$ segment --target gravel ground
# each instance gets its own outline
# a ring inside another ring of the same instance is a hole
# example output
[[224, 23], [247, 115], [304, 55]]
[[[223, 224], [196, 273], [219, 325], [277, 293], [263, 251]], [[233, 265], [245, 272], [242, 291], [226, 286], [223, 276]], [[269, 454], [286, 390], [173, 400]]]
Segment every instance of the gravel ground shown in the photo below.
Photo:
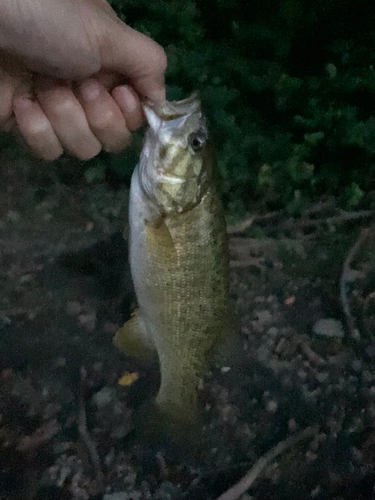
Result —
[[375, 342], [375, 236], [369, 231], [345, 274], [345, 294], [350, 309], [349, 328], [340, 297], [340, 282], [344, 262], [368, 219], [329, 222], [337, 213], [333, 201], [297, 220], [268, 218], [231, 237], [232, 294], [240, 321], [247, 361], [244, 366], [213, 367], [202, 388], [201, 397], [204, 410], [204, 438], [197, 454], [171, 443], [147, 444], [134, 433], [133, 409], [157, 390], [158, 378], [156, 367], [137, 366], [118, 353], [110, 342], [114, 332], [128, 317], [135, 303], [127, 263], [127, 245], [121, 234], [126, 224], [127, 191], [98, 184], [89, 187], [74, 177], [70, 185], [56, 182], [54, 171], [28, 160], [16, 161], [10, 151], [3, 161], [0, 186], [0, 371], [0, 499], [91, 499], [120, 500], [215, 499], [244, 476], [257, 459], [281, 441], [311, 425], [318, 425], [314, 435], [291, 447], [268, 465], [246, 494], [235, 497], [243, 500], [286, 499], [374, 499], [375, 469]]

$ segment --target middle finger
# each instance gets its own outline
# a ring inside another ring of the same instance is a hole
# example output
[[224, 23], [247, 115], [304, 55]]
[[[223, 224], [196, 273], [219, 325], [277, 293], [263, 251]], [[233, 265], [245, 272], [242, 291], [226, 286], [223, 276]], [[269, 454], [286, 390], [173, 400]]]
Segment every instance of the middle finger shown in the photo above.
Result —
[[49, 120], [60, 142], [65, 149], [82, 160], [87, 160], [97, 155], [101, 149], [101, 145], [99, 141], [91, 130], [84, 111], [78, 100], [69, 86], [63, 82], [55, 80], [43, 79], [38, 82], [36, 89], [37, 98], [45, 114]]

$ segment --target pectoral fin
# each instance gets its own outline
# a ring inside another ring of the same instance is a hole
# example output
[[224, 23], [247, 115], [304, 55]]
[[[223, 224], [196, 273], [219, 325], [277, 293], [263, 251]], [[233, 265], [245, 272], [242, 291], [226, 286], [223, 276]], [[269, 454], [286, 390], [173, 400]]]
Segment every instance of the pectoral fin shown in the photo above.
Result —
[[153, 221], [152, 223], [146, 221], [146, 235], [147, 247], [158, 255], [165, 260], [165, 259], [169, 260], [173, 265], [177, 260], [177, 254], [175, 245], [172, 236], [164, 218], [160, 218], [157, 222]]
[[113, 341], [117, 348], [126, 355], [137, 359], [146, 361], [154, 359], [157, 355], [156, 350], [149, 336], [141, 316], [138, 309], [127, 322], [116, 333]]

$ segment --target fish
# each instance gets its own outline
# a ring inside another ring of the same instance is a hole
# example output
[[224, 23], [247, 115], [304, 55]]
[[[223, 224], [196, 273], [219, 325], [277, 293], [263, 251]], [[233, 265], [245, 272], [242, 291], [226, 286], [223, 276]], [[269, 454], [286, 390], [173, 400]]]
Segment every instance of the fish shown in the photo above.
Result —
[[138, 306], [132, 317], [115, 335], [114, 344], [126, 355], [142, 360], [158, 358], [161, 378], [160, 387], [154, 403], [159, 415], [178, 431], [194, 428], [200, 420], [199, 387], [211, 362], [223, 359], [230, 349], [239, 340], [229, 286], [229, 258], [225, 216], [218, 187], [216, 166], [206, 119], [198, 95], [194, 94], [184, 100], [166, 101], [157, 107], [143, 106], [148, 125], [139, 162], [132, 175], [129, 208], [129, 260]]

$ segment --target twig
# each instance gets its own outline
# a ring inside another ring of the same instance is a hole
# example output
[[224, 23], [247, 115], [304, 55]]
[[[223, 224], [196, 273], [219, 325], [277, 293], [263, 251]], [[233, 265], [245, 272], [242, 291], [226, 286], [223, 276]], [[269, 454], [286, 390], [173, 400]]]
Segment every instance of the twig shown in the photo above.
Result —
[[81, 374], [79, 394], [79, 399], [78, 430], [79, 434], [87, 449], [92, 463], [94, 467], [96, 478], [99, 484], [101, 485], [103, 481], [103, 474], [101, 468], [100, 459], [97, 451], [95, 442], [92, 439], [87, 428], [87, 423], [85, 405], [84, 397], [87, 374], [86, 369], [82, 367], [81, 370]]
[[358, 340], [360, 337], [360, 333], [356, 325], [355, 319], [351, 312], [350, 306], [347, 294], [347, 284], [350, 280], [351, 268], [350, 266], [368, 235], [370, 230], [369, 228], [361, 229], [361, 232], [357, 240], [353, 246], [349, 251], [346, 257], [343, 265], [343, 269], [340, 280], [340, 299], [343, 311], [345, 315], [347, 326], [350, 332], [352, 338]]
[[286, 450], [301, 441], [316, 434], [317, 430], [317, 426], [311, 426], [299, 433], [290, 437], [279, 443], [273, 448], [261, 457], [239, 482], [229, 489], [215, 500], [236, 500], [248, 490], [268, 465]]
[[327, 208], [327, 205], [322, 204], [321, 206], [316, 206], [306, 210], [299, 219], [288, 217], [286, 221], [284, 212], [273, 212], [263, 215], [255, 215], [245, 219], [237, 224], [229, 225], [227, 228], [227, 234], [232, 235], [242, 233], [256, 222], [277, 218], [283, 219], [278, 226], [281, 229], [288, 229], [313, 227], [317, 227], [323, 224], [331, 225], [373, 217], [375, 216], [375, 210], [365, 210], [354, 212], [346, 212], [342, 211], [337, 215], [318, 219], [314, 218], [306, 217], [320, 212]]
[[282, 222], [279, 226], [280, 229], [291, 229], [298, 228], [317, 227], [323, 224], [330, 226], [337, 224], [361, 219], [373, 217], [375, 216], [375, 210], [362, 210], [364, 211], [352, 212], [344, 212], [339, 215], [318, 219], [302, 218], [297, 220], [292, 218]]
[[243, 232], [244, 231], [248, 228], [252, 226], [253, 223], [256, 218], [256, 216], [252, 216], [248, 218], [243, 220], [236, 224], [230, 225], [227, 228], [227, 233], [230, 235]]
[[34, 450], [42, 446], [48, 442], [59, 432], [61, 427], [56, 419], [52, 419], [36, 430], [32, 435], [24, 436], [20, 441], [16, 449], [23, 452], [29, 452]]
[[250, 258], [239, 260], [231, 260], [230, 263], [230, 268], [233, 269], [239, 268], [250, 267], [252, 266], [257, 268], [263, 271], [265, 269], [265, 265], [262, 265], [261, 262], [262, 260], [264, 263], [265, 259], [262, 257], [260, 258]]
[[326, 361], [320, 356], [309, 346], [307, 342], [302, 340], [299, 345], [302, 351], [306, 356], [309, 360], [311, 362], [319, 366], [321, 366], [326, 365]]
[[283, 213], [279, 212], [272, 212], [262, 215], [257, 215], [251, 216], [238, 223], [231, 225], [227, 226], [227, 233], [230, 235], [244, 232], [247, 229], [252, 226], [255, 221], [267, 220], [276, 217], [281, 217]]

